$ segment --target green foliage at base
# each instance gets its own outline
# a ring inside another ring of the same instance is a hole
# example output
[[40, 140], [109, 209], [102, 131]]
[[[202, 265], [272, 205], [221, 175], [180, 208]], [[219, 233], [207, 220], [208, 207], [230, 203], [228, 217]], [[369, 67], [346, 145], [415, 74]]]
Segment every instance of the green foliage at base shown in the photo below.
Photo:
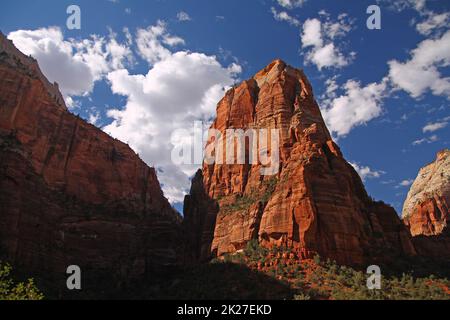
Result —
[[340, 266], [336, 262], [329, 260], [324, 261], [318, 254], [312, 259], [301, 260], [295, 254], [294, 250], [289, 248], [277, 247], [270, 249], [264, 248], [259, 245], [257, 240], [251, 240], [242, 252], [226, 255], [213, 261], [217, 263], [224, 262], [242, 265], [252, 270], [266, 275], [288, 285], [291, 291], [291, 298], [297, 300], [316, 300], [320, 299], [339, 300], [450, 300], [450, 282], [445, 278], [441, 278], [431, 275], [424, 277], [416, 277], [406, 273], [399, 276], [391, 275], [381, 276], [381, 290], [371, 290], [367, 288], [367, 278], [370, 276], [363, 272], [347, 266]]
[[[222, 206], [221, 210], [223, 214], [226, 214], [237, 211], [247, 211], [252, 204], [260, 202], [264, 204], [268, 202], [274, 191], [279, 180], [275, 177], [271, 177], [270, 179], [262, 181], [261, 188], [259, 189], [252, 189], [249, 194], [245, 194], [237, 198], [234, 203]], [[220, 198], [221, 200], [224, 198]]]
[[305, 280], [300, 280], [295, 284], [300, 288], [312, 288], [318, 291], [316, 295], [335, 300], [439, 300], [446, 300], [450, 299], [450, 282], [446, 279], [438, 279], [433, 276], [418, 278], [414, 278], [412, 275], [404, 274], [399, 277], [394, 276], [381, 278], [381, 289], [377, 290], [368, 290], [366, 283], [368, 275], [361, 271], [357, 271], [352, 268], [338, 265], [333, 261], [327, 261], [319, 264], [312, 275]]
[[45, 297], [43, 295], [35, 285], [33, 279], [29, 279], [25, 282], [15, 282], [11, 277], [12, 269], [10, 265], [0, 262], [0, 300], [41, 300]]

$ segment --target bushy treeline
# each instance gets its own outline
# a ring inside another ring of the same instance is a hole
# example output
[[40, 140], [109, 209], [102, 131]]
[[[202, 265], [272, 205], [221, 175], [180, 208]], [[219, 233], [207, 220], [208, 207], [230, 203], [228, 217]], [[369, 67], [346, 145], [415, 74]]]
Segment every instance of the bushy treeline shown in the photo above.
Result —
[[399, 276], [381, 276], [381, 290], [368, 290], [367, 285], [367, 274], [346, 266], [341, 266], [332, 260], [323, 261], [318, 255], [314, 259], [300, 260], [292, 249], [276, 247], [269, 249], [259, 246], [257, 241], [250, 241], [242, 252], [226, 255], [220, 259], [216, 259], [215, 262], [229, 262], [243, 264], [256, 271], [264, 273], [289, 285], [292, 290], [294, 299], [303, 300], [316, 299], [353, 300], [367, 300], [371, 299], [388, 300], [435, 300], [450, 299], [450, 282], [445, 278], [439, 278], [432, 275], [425, 277], [415, 277], [410, 274], [405, 273]]

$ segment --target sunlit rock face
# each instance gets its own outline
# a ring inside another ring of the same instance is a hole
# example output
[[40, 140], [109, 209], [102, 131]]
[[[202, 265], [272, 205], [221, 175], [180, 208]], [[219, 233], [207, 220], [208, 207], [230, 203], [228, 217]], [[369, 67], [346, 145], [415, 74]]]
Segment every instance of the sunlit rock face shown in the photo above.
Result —
[[[199, 240], [199, 254], [203, 259], [242, 249], [250, 239], [257, 239], [265, 246], [288, 246], [294, 248], [301, 257], [309, 257], [316, 253], [344, 264], [362, 264], [402, 255], [414, 255], [415, 251], [410, 240], [410, 236], [393, 208], [382, 203], [373, 201], [367, 194], [360, 178], [351, 165], [344, 159], [338, 146], [334, 143], [322, 117], [319, 107], [315, 100], [311, 86], [303, 71], [290, 67], [280, 60], [275, 60], [252, 78], [229, 90], [217, 106], [217, 116], [211, 128], [224, 132], [229, 128], [245, 129], [279, 129], [279, 170], [273, 175], [261, 175], [262, 164], [203, 164], [202, 188], [194, 187], [188, 199], [200, 199], [194, 212], [189, 204], [185, 209], [186, 218], [199, 213], [208, 220], [199, 236], [212, 234]], [[210, 201], [214, 201], [219, 207], [211, 210]], [[208, 200], [196, 195], [206, 193]], [[275, 151], [268, 145], [269, 154]], [[201, 201], [209, 203], [202, 206]]]
[[436, 235], [441, 234], [446, 227], [450, 212], [450, 150], [446, 149], [439, 152], [434, 162], [422, 168], [408, 193], [407, 198], [404, 204], [402, 216], [409, 226], [413, 236], [418, 235]]
[[422, 255], [426, 256], [445, 257], [450, 257], [450, 233], [448, 225], [450, 214], [450, 150], [446, 149], [438, 152], [435, 161], [421, 169], [417, 177], [411, 187], [404, 204], [402, 217], [404, 222], [409, 228], [414, 237], [413, 240], [418, 252]]

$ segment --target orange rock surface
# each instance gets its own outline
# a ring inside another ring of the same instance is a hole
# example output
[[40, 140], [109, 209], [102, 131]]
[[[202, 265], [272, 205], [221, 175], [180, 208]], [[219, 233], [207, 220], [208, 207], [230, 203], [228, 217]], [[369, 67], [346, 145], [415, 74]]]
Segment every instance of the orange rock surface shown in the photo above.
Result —
[[[202, 250], [199, 254], [204, 258], [208, 255], [216, 256], [242, 249], [250, 239], [258, 239], [264, 246], [283, 245], [295, 248], [300, 257], [310, 257], [315, 253], [334, 259], [339, 263], [356, 265], [373, 262], [400, 255], [414, 255], [415, 251], [410, 240], [409, 234], [393, 208], [381, 203], [372, 201], [365, 191], [362, 181], [351, 165], [344, 159], [338, 146], [333, 142], [314, 97], [310, 83], [302, 71], [292, 68], [277, 59], [252, 78], [229, 90], [217, 106], [217, 117], [211, 127], [222, 132], [229, 128], [275, 128], [280, 130], [280, 167], [278, 173], [272, 176], [260, 175], [261, 164], [203, 164], [203, 187], [200, 192], [198, 185], [187, 199], [198, 198], [197, 192], [204, 193], [219, 206], [218, 214], [198, 204], [195, 212], [202, 211], [210, 222], [215, 215], [215, 224], [207, 223], [201, 234], [213, 233], [212, 240], [203, 237], [200, 241]], [[185, 217], [189, 218], [193, 213], [192, 206], [186, 206]], [[210, 247], [209, 253], [204, 250]]]

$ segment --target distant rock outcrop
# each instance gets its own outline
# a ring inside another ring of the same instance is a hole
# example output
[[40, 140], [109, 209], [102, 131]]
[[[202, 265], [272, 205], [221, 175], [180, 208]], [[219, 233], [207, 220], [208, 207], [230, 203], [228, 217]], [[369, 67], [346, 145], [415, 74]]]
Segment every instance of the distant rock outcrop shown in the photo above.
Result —
[[422, 168], [408, 193], [403, 209], [402, 217], [409, 227], [413, 236], [420, 235], [424, 235], [428, 236], [441, 234], [447, 226], [450, 215], [450, 150], [446, 149], [439, 152], [434, 162]]
[[409, 228], [414, 237], [413, 240], [418, 250], [421, 255], [430, 256], [441, 257], [445, 256], [450, 257], [450, 233], [448, 224], [450, 220], [450, 150], [446, 149], [438, 153], [435, 161], [421, 169], [408, 194], [404, 204], [402, 217], [404, 222]]
[[[392, 207], [379, 202], [374, 202], [367, 194], [360, 178], [351, 165], [344, 159], [338, 146], [333, 142], [314, 97], [310, 83], [302, 71], [289, 66], [280, 60], [275, 60], [252, 78], [229, 90], [217, 106], [217, 117], [211, 127], [225, 133], [226, 129], [234, 128], [245, 129], [256, 128], [279, 129], [279, 145], [280, 165], [278, 173], [269, 177], [260, 175], [261, 164], [203, 164], [203, 184], [197, 178], [185, 205], [185, 217], [208, 217], [198, 240], [202, 259], [207, 255], [218, 256], [243, 249], [248, 241], [256, 238], [264, 246], [288, 246], [296, 249], [299, 257], [310, 257], [316, 253], [344, 264], [356, 265], [392, 259], [396, 256], [416, 254], [408, 232]], [[208, 196], [208, 201], [215, 201], [219, 207], [218, 213], [212, 211], [206, 206], [192, 208], [192, 199], [204, 198], [203, 193]], [[213, 233], [212, 237], [203, 237]], [[210, 252], [204, 250], [210, 247]]]
[[149, 167], [125, 144], [112, 138], [101, 130], [72, 114], [67, 110], [56, 86], [50, 84], [41, 73], [35, 60], [25, 56], [16, 50], [10, 41], [0, 34], [0, 257], [12, 263], [16, 269], [38, 277], [62, 296], [68, 293], [66, 286], [66, 268], [70, 265], [79, 265], [82, 271], [83, 294], [121, 289], [132, 281], [151, 276], [153, 271], [175, 263], [181, 219], [163, 195], [154, 169]]

